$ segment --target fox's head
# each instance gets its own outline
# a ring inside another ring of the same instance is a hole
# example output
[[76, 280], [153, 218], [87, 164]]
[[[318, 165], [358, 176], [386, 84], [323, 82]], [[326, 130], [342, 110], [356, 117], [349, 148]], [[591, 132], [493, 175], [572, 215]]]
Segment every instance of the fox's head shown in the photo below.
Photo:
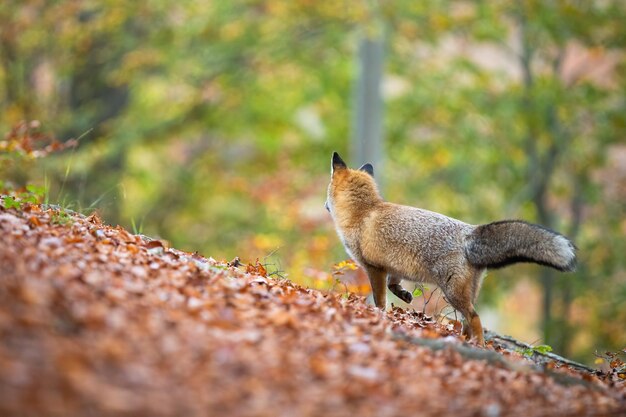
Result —
[[337, 152], [334, 152], [332, 156], [331, 169], [331, 178], [327, 193], [327, 200], [325, 204], [326, 209], [330, 212], [336, 222], [340, 216], [351, 216], [359, 212], [364, 213], [366, 209], [372, 207], [382, 201], [375, 181], [373, 176], [374, 174], [372, 165], [368, 163], [363, 165], [357, 170], [348, 168]]

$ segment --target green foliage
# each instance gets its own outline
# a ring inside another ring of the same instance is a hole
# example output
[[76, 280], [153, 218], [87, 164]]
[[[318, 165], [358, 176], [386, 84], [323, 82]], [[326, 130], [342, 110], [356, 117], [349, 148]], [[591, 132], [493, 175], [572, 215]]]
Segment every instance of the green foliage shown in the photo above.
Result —
[[62, 225], [66, 225], [72, 222], [72, 218], [68, 212], [62, 209], [59, 209], [54, 211], [51, 216], [51, 223], [54, 224]]
[[518, 350], [520, 353], [527, 357], [531, 357], [536, 353], [538, 353], [544, 355], [549, 352], [552, 352], [552, 347], [548, 345], [539, 345], [535, 346], [532, 346], [528, 348]]
[[4, 196], [2, 197], [3, 201], [3, 205], [5, 209], [18, 208], [20, 208], [21, 204], [14, 197], [10, 196]]
[[533, 350], [539, 353], [544, 354], [553, 350], [551, 346], [547, 345], [538, 345], [533, 348]]
[[2, 197], [4, 208], [21, 208], [26, 204], [37, 204], [48, 199], [47, 186], [41, 186], [28, 182], [27, 168], [34, 164], [35, 160], [43, 158], [53, 153], [75, 146], [76, 141], [59, 142], [51, 135], [41, 130], [41, 123], [35, 120], [28, 122], [22, 121], [17, 123], [6, 133], [4, 140], [0, 141], [0, 187], [0, 194], [7, 194]]
[[46, 191], [44, 186], [39, 186], [32, 184], [27, 184], [26, 187], [26, 192], [31, 196], [35, 198], [35, 201], [29, 201], [34, 203], [40, 201], [44, 198]]
[[[0, 188], [0, 194], [9, 194], [2, 196], [3, 207], [6, 209], [17, 208], [21, 208], [26, 204], [37, 204], [42, 202], [45, 194], [45, 189], [44, 187], [28, 184], [25, 188], [21, 189], [4, 188]], [[6, 187], [3, 183], [1, 187]]]
[[413, 297], [419, 297], [423, 295], [424, 293], [424, 291], [428, 291], [429, 289], [430, 288], [422, 284], [418, 284], [414, 289], [412, 293]]

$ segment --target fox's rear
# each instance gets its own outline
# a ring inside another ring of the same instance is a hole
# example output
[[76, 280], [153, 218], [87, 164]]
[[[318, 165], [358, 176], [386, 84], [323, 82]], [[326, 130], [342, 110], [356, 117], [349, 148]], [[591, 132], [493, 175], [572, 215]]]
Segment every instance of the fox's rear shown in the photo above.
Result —
[[441, 288], [450, 304], [464, 315], [469, 326], [464, 327], [464, 334], [476, 336], [479, 343], [483, 343], [482, 327], [474, 306], [486, 268], [497, 268], [518, 262], [533, 262], [565, 271], [573, 270], [575, 263], [575, 247], [566, 237], [542, 227], [517, 220], [509, 220], [476, 226], [430, 211], [386, 202], [381, 198], [374, 180], [372, 167], [369, 163], [357, 170], [349, 169], [338, 154], [333, 153], [331, 176], [326, 207], [332, 215], [337, 232], [349, 255], [366, 270], [372, 287], [375, 304], [381, 308], [385, 308], [387, 288], [406, 302], [411, 302], [411, 294], [400, 286], [401, 279], [433, 282]]

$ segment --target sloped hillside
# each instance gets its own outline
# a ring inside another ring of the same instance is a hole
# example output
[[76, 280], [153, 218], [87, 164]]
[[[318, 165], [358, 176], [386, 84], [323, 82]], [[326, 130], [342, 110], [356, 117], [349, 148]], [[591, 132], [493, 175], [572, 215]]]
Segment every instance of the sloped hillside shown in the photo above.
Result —
[[0, 209], [0, 416], [102, 416], [106, 415], [195, 416], [443, 416], [509, 416], [616, 415], [626, 412], [625, 388], [607, 379], [562, 368], [542, 371], [518, 355], [497, 353], [497, 347], [483, 350], [463, 344], [452, 329], [421, 314], [395, 309], [384, 314], [369, 306], [359, 297], [324, 293], [266, 276], [260, 265], [229, 265], [166, 247], [162, 243], [102, 224], [97, 216], [86, 216], [28, 204], [19, 209]]

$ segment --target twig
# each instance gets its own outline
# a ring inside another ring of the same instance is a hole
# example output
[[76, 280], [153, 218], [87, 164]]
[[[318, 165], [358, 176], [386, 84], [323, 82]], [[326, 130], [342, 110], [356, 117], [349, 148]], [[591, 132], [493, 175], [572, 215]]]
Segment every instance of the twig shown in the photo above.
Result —
[[[425, 311], [426, 307], [430, 301], [434, 294], [438, 289], [439, 291], [439, 287], [436, 287], [431, 293], [427, 300], [426, 301], [423, 306], [422, 313], [425, 314]], [[436, 305], [435, 307], [437, 307]]]

